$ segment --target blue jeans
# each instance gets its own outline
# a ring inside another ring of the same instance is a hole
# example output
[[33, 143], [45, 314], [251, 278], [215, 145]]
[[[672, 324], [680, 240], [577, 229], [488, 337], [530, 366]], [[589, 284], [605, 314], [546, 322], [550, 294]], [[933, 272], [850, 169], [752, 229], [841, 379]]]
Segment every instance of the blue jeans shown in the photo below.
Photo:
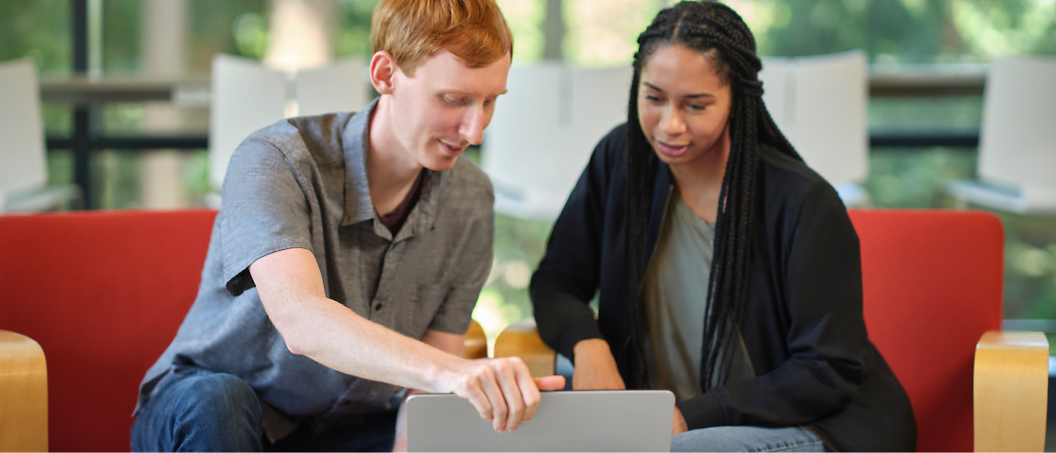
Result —
[[235, 376], [191, 367], [180, 367], [166, 380], [144, 407], [132, 426], [132, 451], [391, 451], [394, 438], [395, 412], [360, 418], [353, 423], [335, 425], [318, 432], [312, 430], [306, 422], [286, 437], [273, 444], [263, 437], [261, 407], [255, 392], [246, 382]]
[[777, 428], [769, 428], [750, 426], [722, 426], [691, 430], [672, 437], [671, 452], [703, 451], [716, 452], [720, 451], [763, 452], [824, 452], [825, 447], [822, 441], [811, 431], [801, 427]]

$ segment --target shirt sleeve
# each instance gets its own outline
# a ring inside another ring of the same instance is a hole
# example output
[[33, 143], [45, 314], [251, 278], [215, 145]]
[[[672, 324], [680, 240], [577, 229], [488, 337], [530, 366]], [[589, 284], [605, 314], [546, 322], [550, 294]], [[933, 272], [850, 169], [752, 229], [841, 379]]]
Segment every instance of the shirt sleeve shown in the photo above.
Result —
[[303, 248], [311, 251], [309, 209], [304, 193], [295, 175], [294, 169], [282, 151], [270, 143], [251, 136], [236, 149], [228, 166], [222, 190], [222, 202], [220, 225], [221, 248], [223, 263], [223, 276], [228, 292], [234, 297], [255, 286], [248, 268], [256, 260], [271, 253], [292, 248]]
[[783, 364], [763, 375], [715, 388], [705, 394], [678, 404], [690, 429], [723, 425], [789, 426], [803, 425], [842, 409], [850, 402], [866, 372], [864, 365], [868, 344], [862, 311], [862, 288], [860, 250], [858, 238], [844, 206], [830, 186], [818, 182], [808, 193], [793, 224], [783, 233], [789, 245], [785, 252], [784, 299], [790, 323], [785, 339], [790, 358]]

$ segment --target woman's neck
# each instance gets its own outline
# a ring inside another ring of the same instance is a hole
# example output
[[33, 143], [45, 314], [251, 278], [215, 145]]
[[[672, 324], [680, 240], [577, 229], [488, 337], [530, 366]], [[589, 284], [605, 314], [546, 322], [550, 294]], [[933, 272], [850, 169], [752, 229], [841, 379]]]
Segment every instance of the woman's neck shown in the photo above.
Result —
[[675, 188], [679, 195], [690, 209], [699, 217], [709, 223], [714, 223], [717, 219], [720, 194], [730, 149], [729, 127], [728, 123], [722, 139], [715, 143], [711, 150], [692, 161], [684, 164], [670, 167], [673, 176]]

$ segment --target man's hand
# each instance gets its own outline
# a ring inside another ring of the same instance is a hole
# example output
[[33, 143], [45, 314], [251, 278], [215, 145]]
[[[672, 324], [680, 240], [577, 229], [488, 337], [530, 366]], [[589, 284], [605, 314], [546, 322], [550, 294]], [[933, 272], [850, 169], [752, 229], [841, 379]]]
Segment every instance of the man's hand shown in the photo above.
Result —
[[[534, 393], [535, 397], [525, 396], [521, 390], [520, 381], [515, 388], [519, 391], [517, 396], [510, 395], [510, 398], [519, 398], [523, 401], [534, 402], [534, 404], [525, 404], [520, 417], [512, 428], [510, 427], [516, 414], [509, 412], [504, 423], [496, 417], [495, 411], [481, 411], [481, 407], [497, 407], [490, 400], [484, 401], [475, 401], [457, 392], [453, 392], [469, 400], [480, 412], [483, 419], [492, 420], [496, 431], [508, 430], [512, 431], [522, 422], [527, 422], [534, 416], [539, 400], [539, 391], [553, 391], [563, 389], [565, 384], [564, 376], [549, 376], [547, 377], [530, 379], [529, 393]], [[406, 424], [405, 403], [400, 406], [397, 422], [393, 452], [406, 452]], [[477, 371], [484, 367], [494, 370], [495, 362], [518, 362], [523, 366], [523, 362], [518, 358], [508, 358], [504, 359], [485, 359], [469, 362], [478, 366], [471, 368], [471, 372], [481, 372], [488, 375], [488, 371]], [[503, 394], [503, 405], [510, 406], [505, 394]], [[488, 393], [479, 390], [475, 392], [467, 392], [479, 395]], [[414, 393], [423, 393], [416, 390], [408, 391], [408, 396]], [[464, 381], [470, 381], [470, 374], [465, 376]], [[499, 388], [503, 388], [501, 384], [493, 382]], [[498, 366], [512, 366], [508, 364]], [[514, 371], [515, 378], [518, 373]], [[513, 367], [518, 366], [514, 363]]]
[[575, 361], [573, 379], [573, 390], [625, 390], [626, 386], [620, 375], [608, 345], [603, 339], [589, 339], [578, 342], [574, 348]]
[[672, 435], [679, 434], [688, 431], [688, 427], [684, 418], [680, 410], [675, 406], [674, 410], [672, 430]]
[[519, 357], [465, 361], [461, 367], [444, 376], [442, 388], [470, 401], [484, 420], [491, 420], [495, 430], [499, 432], [515, 430], [521, 423], [529, 421], [533, 418], [540, 400], [539, 391], [558, 390], [564, 388], [564, 378], [559, 375], [533, 379], [527, 367]]
[[[485, 420], [492, 420], [497, 431], [514, 430], [523, 421], [532, 419], [539, 401], [539, 390], [558, 390], [564, 387], [564, 378], [550, 377], [534, 380], [520, 358], [489, 359], [472, 361], [462, 358], [463, 335], [429, 331], [419, 342], [363, 318], [339, 303], [326, 297], [322, 278], [313, 254], [306, 249], [294, 248], [268, 254], [249, 266], [266, 312], [292, 353], [306, 356], [329, 368], [363, 378], [438, 393], [454, 393], [470, 401]], [[353, 349], [342, 345], [357, 345]]]

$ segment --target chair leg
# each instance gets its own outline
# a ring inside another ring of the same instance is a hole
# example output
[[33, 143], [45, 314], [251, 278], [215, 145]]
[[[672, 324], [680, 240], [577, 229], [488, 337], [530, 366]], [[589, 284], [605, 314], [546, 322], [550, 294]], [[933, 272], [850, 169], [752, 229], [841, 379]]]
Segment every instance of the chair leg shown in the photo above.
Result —
[[37, 342], [25, 336], [10, 331], [0, 330], [0, 391], [0, 451], [48, 451], [48, 420], [47, 373], [44, 353]]

